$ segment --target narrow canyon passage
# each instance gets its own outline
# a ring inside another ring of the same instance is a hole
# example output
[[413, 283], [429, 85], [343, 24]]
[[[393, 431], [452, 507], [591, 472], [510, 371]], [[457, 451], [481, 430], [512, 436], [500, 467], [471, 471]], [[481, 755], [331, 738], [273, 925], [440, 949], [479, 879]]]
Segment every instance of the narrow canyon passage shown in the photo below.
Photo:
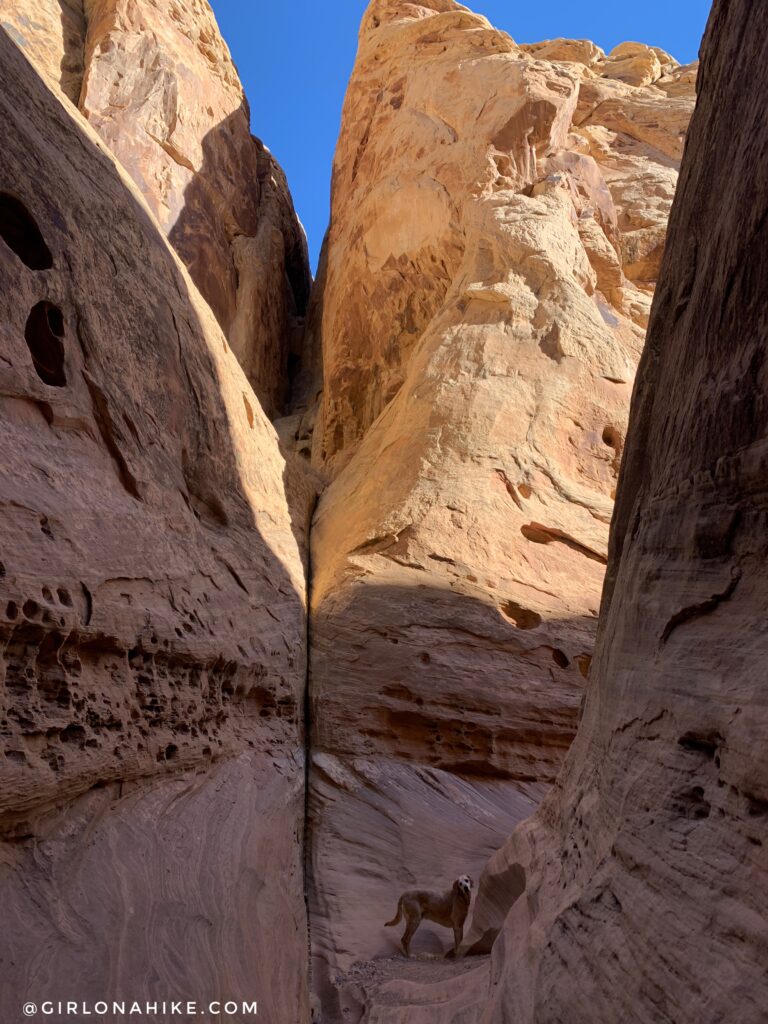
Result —
[[[282, 169], [250, 130], [248, 103], [206, 0], [0, 1], [0, 298], [0, 415], [4, 430], [0, 494], [0, 894], [8, 923], [0, 942], [0, 1019], [16, 1020], [23, 1000], [173, 999], [259, 1001], [259, 1016], [276, 1024], [483, 1024], [762, 1021], [768, 1000], [764, 970], [767, 778], [758, 754], [768, 726], [761, 701], [764, 488], [765, 208], [768, 140], [762, 115], [768, 17], [742, 0], [715, 0], [700, 71], [656, 47], [627, 42], [607, 53], [584, 39], [521, 45], [454, 0], [371, 0], [363, 19], [334, 162], [331, 221], [312, 292], [305, 240]], [[425, 921], [404, 959], [389, 920], [406, 888], [442, 889], [468, 872], [476, 893], [459, 960], [444, 959], [451, 934]]]
[[[348, 87], [334, 166], [331, 220], [307, 335], [322, 342], [322, 393], [295, 433], [300, 444], [311, 431], [311, 463], [328, 477], [313, 520], [310, 673], [312, 748], [309, 839], [314, 990], [321, 996], [326, 1021], [387, 1018], [376, 994], [401, 1006], [429, 977], [445, 985], [456, 974], [452, 965], [426, 961], [413, 971], [395, 959], [399, 934], [384, 927], [400, 891], [413, 887], [441, 888], [465, 871], [478, 879], [489, 857], [536, 806], [555, 779], [573, 737], [592, 657], [611, 517], [635, 368], [641, 352], [686, 130], [693, 107], [696, 71], [647, 46], [630, 43], [608, 56], [591, 43], [567, 40], [525, 47], [457, 4], [371, 3], [362, 23], [357, 58]], [[447, 944], [443, 929], [424, 923], [414, 941], [414, 953], [441, 959]], [[475, 929], [471, 945], [486, 955], [496, 931]], [[509, 896], [520, 892], [526, 875], [511, 871]]]

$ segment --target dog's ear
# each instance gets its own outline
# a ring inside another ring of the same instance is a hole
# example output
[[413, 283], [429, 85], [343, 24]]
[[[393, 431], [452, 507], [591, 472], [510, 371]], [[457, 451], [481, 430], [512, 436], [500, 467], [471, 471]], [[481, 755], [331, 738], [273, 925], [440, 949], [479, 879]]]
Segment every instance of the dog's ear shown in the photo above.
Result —
[[453, 883], [452, 887], [452, 891], [456, 893], [458, 893], [459, 889], [459, 881], [457, 878]]
[[474, 882], [471, 876], [467, 876], [467, 877], [469, 881], [471, 889], [472, 888], [474, 888]]

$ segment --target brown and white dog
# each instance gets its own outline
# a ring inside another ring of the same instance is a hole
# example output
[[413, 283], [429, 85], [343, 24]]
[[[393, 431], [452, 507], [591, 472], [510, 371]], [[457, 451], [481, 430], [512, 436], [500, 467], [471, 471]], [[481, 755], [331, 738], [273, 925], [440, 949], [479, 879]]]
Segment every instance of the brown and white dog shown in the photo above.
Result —
[[440, 894], [424, 890], [410, 890], [400, 896], [397, 907], [397, 913], [394, 919], [385, 923], [386, 927], [397, 925], [405, 916], [406, 927], [401, 940], [402, 949], [406, 956], [410, 956], [410, 943], [413, 936], [422, 920], [426, 919], [453, 930], [454, 938], [453, 951], [445, 955], [456, 956], [463, 937], [463, 927], [468, 914], [471, 901], [473, 882], [469, 875], [462, 875], [454, 881], [451, 889], [446, 893]]

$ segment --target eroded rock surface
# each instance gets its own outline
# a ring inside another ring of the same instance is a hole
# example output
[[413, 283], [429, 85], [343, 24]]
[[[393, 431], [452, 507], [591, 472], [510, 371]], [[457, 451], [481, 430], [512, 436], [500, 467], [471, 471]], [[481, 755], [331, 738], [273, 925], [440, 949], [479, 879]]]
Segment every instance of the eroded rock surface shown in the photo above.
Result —
[[[324, 388], [312, 441], [314, 462], [332, 477], [312, 526], [312, 749], [347, 761], [396, 758], [405, 772], [427, 765], [482, 786], [503, 779], [511, 808], [521, 787], [553, 781], [573, 736], [593, 646], [611, 515], [634, 373], [642, 345], [693, 94], [677, 91], [683, 71], [648, 47], [640, 48], [654, 79], [638, 81], [622, 67], [639, 53], [636, 45], [607, 57], [590, 43], [562, 40], [524, 48], [460, 5], [444, 0], [420, 4], [375, 0], [364, 17], [336, 155], [324, 286], [310, 328], [323, 339]], [[413, 882], [445, 884], [462, 871], [450, 851], [451, 824], [433, 820], [432, 868], [425, 857], [417, 880], [406, 850], [411, 820], [398, 825], [400, 854], [393, 857], [375, 829], [344, 837], [325, 798], [314, 807], [313, 841], [348, 867], [338, 878], [315, 864], [318, 898], [333, 919], [364, 864], [387, 865], [392, 895]], [[329, 925], [336, 947], [316, 936], [318, 986], [378, 931], [378, 916], [352, 921]]]
[[211, 308], [269, 415], [282, 412], [301, 353], [301, 329], [310, 283], [304, 233], [296, 217], [283, 171], [262, 143], [250, 135], [248, 106], [235, 68], [207, 0], [163, 0], [158, 4], [128, 0], [39, 0], [0, 0], [0, 22], [48, 78], [76, 103], [135, 180]]
[[161, 992], [203, 998], [259, 999], [266, 1018], [287, 1021], [307, 1018], [306, 932], [301, 861], [304, 775], [301, 725], [306, 663], [303, 559], [310, 495], [289, 505], [277, 437], [207, 305], [203, 302], [127, 175], [67, 100], [52, 93], [4, 33], [0, 33], [0, 113], [5, 126], [0, 161], [0, 405], [3, 463], [0, 479], [0, 730], [0, 886], [7, 927], [0, 942], [3, 977], [0, 1018], [15, 1019], [21, 999], [159, 997]]

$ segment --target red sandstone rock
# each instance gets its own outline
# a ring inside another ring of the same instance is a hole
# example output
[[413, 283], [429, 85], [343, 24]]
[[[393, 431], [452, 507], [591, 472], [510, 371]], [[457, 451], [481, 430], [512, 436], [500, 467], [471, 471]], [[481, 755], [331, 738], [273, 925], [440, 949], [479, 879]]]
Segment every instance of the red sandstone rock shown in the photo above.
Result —
[[[425, 926], [413, 965], [392, 958], [397, 935], [382, 928], [402, 887], [440, 886], [482, 862], [541, 796], [568, 746], [590, 656], [616, 474], [624, 444], [627, 399], [660, 263], [696, 73], [657, 48], [625, 43], [607, 57], [588, 41], [558, 40], [522, 47], [452, 0], [374, 0], [365, 19], [337, 157], [334, 215], [304, 354], [304, 407], [280, 429], [334, 478], [317, 515], [313, 554], [313, 758], [309, 829], [315, 984], [328, 1020], [457, 1022], [762, 1021], [766, 992], [765, 816], [768, 781], [757, 753], [768, 732], [761, 707], [762, 433], [766, 142], [760, 102], [767, 22], [742, 0], [716, 4], [698, 113], [641, 376], [614, 527], [600, 643], [581, 730], [558, 783], [537, 814], [489, 859], [477, 897], [465, 963], [437, 962], [448, 938]], [[191, 984], [258, 1000], [275, 1021], [307, 1019], [301, 858], [303, 771], [299, 721], [306, 659], [302, 556], [311, 488], [279, 455], [276, 438], [221, 333], [122, 173], [89, 129], [77, 126], [1, 39], [0, 102], [11, 145], [0, 158], [1, 215], [0, 277], [7, 308], [0, 332], [0, 385], [7, 471], [0, 485], [4, 764], [0, 793], [0, 882], [9, 925], [0, 958], [11, 965], [4, 1015], [18, 1013], [17, 991], [39, 1000], [64, 977], [83, 998]], [[301, 240], [278, 168], [249, 134], [240, 85], [205, 3], [109, 4], [41, 11], [34, 26], [16, 4], [10, 29], [121, 157], [199, 283], [267, 407], [284, 401], [289, 329], [307, 282]], [[190, 82], [203, 82], [217, 104], [204, 111]], [[315, 408], [323, 343], [325, 392]]]
[[[483, 881], [476, 930], [504, 925], [494, 947], [489, 983], [478, 1018], [488, 1022], [569, 1020], [573, 1024], [654, 1021], [759, 1023], [766, 1017], [768, 945], [768, 772], [763, 754], [768, 735], [764, 677], [766, 429], [766, 270], [763, 257], [768, 248], [768, 135], [763, 109], [768, 82], [768, 11], [745, 0], [715, 2], [703, 48], [699, 99], [692, 123], [647, 342], [636, 386], [613, 526], [598, 645], [582, 722], [558, 784], [537, 813], [490, 862]], [[526, 872], [526, 888], [512, 906], [497, 883], [515, 867]], [[424, 1019], [447, 1019], [439, 1012]]]
[[536, 813], [489, 862], [482, 878], [467, 948], [492, 949], [491, 959], [469, 957], [460, 972], [381, 963], [356, 983], [377, 1024], [475, 1022], [486, 1024], [594, 1024], [721, 1021], [725, 1024], [759, 1024], [767, 1007], [768, 903], [765, 898], [768, 837], [768, 776], [763, 752], [768, 735], [764, 681], [766, 429], [766, 292], [763, 254], [768, 247], [768, 143], [762, 100], [768, 87], [768, 14], [745, 1], [717, 1], [702, 50], [701, 93], [689, 136], [648, 338], [637, 381], [613, 525], [598, 644], [579, 731], [555, 786]]

